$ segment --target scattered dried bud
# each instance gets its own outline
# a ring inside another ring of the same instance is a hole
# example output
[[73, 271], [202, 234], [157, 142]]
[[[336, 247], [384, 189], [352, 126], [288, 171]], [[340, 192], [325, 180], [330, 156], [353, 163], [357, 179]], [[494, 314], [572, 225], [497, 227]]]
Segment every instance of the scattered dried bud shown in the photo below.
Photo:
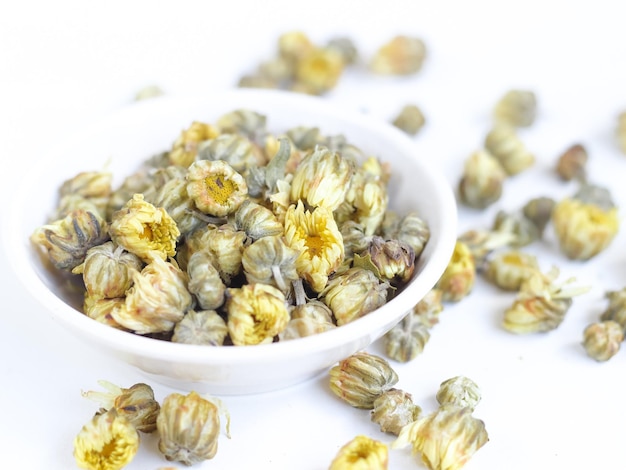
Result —
[[468, 408], [473, 411], [481, 399], [481, 391], [475, 382], [468, 378], [463, 376], [457, 376], [446, 380], [440, 384], [440, 387], [436, 395], [436, 399], [440, 405], [452, 405]]
[[567, 181], [575, 179], [581, 181], [586, 181], [586, 166], [588, 159], [588, 154], [586, 148], [580, 144], [574, 144], [564, 151], [560, 156], [557, 162], [556, 169], [557, 174], [562, 180]]
[[429, 326], [422, 322], [420, 316], [411, 310], [401, 321], [383, 336], [384, 340], [386, 355], [390, 358], [399, 362], [409, 362], [419, 355], [423, 350], [430, 337]]
[[545, 228], [551, 218], [553, 209], [556, 203], [553, 198], [545, 197], [538, 197], [532, 199], [525, 204], [522, 209], [523, 215], [532, 222], [538, 229], [540, 236], [542, 236]]
[[609, 302], [607, 309], [601, 314], [600, 320], [604, 321], [611, 320], [615, 321], [620, 324], [626, 334], [626, 288], [616, 291], [608, 291], [605, 295]]
[[330, 388], [333, 393], [353, 407], [367, 409], [373, 409], [375, 400], [384, 392], [392, 388], [399, 380], [396, 373], [385, 359], [365, 352], [357, 352], [337, 364], [330, 369]]
[[583, 333], [583, 345], [588, 355], [595, 360], [600, 362], [607, 361], [619, 351], [621, 343], [624, 339], [624, 328], [618, 322], [611, 320], [607, 320], [593, 323], [586, 327]]
[[425, 123], [425, 118], [419, 107], [413, 104], [409, 104], [404, 106], [392, 122], [393, 125], [409, 135], [416, 135]]
[[436, 411], [427, 416], [420, 418], [404, 427], [397, 438], [391, 445], [392, 449], [405, 447], [411, 445], [414, 453], [421, 453], [422, 460], [427, 467], [432, 470], [458, 470], [463, 467], [475, 452], [488, 442], [489, 438], [483, 421], [473, 417], [471, 409], [450, 405], [441, 407]]
[[148, 385], [144, 383], [138, 383], [133, 385], [129, 388], [123, 388], [111, 383], [107, 381], [102, 380], [98, 382], [108, 392], [99, 392], [93, 391], [83, 392], [82, 395], [87, 398], [98, 402], [102, 408], [101, 413], [114, 409], [116, 410], [118, 415], [126, 418], [138, 431], [146, 433], [153, 433], [156, 429], [156, 422], [160, 409], [160, 405], [155, 399], [153, 389]]
[[158, 445], [159, 450], [168, 461], [177, 461], [187, 465], [192, 465], [213, 458], [217, 451], [220, 428], [220, 413], [226, 414], [227, 420], [226, 430], [228, 438], [229, 417], [223, 406], [219, 400], [203, 398], [192, 390], [187, 396], [176, 393], [172, 393], [164, 399], [157, 421], [157, 427], [160, 438]]
[[470, 207], [480, 209], [484, 209], [499, 200], [502, 194], [503, 186], [505, 181], [508, 176], [499, 161], [488, 152], [484, 150], [480, 150], [471, 154], [465, 163], [464, 171], [459, 182], [459, 195], [461, 202]]
[[295, 72], [296, 80], [295, 85], [299, 85], [306, 88], [310, 94], [318, 95], [326, 92], [335, 87], [344, 69], [344, 62], [342, 54], [335, 49], [325, 48], [316, 48], [298, 61]]
[[388, 447], [383, 443], [362, 435], [359, 435], [349, 442], [340, 448], [338, 453], [331, 463], [329, 470], [386, 470], [388, 467]]
[[371, 414], [371, 420], [379, 425], [382, 432], [387, 432], [397, 436], [403, 427], [417, 419], [421, 413], [421, 408], [413, 403], [412, 396], [408, 393], [398, 389], [393, 388], [383, 392], [374, 402]]
[[535, 120], [537, 109], [537, 102], [535, 94], [531, 91], [525, 90], [509, 90], [499, 99], [494, 108], [494, 117], [496, 121], [516, 127], [529, 127]]
[[539, 270], [539, 265], [536, 257], [530, 254], [517, 251], [508, 251], [495, 254], [488, 262], [484, 273], [486, 278], [494, 284], [502, 289], [509, 291], [518, 291], [524, 281], [534, 273]]
[[487, 134], [485, 140], [485, 147], [487, 151], [497, 159], [508, 175], [515, 175], [523, 171], [532, 166], [535, 162], [535, 158], [533, 154], [529, 152], [523, 142], [521, 141], [513, 127], [506, 125], [496, 125]]
[[452, 256], [444, 272], [436, 284], [436, 288], [442, 292], [442, 300], [445, 302], [458, 302], [469, 294], [474, 286], [476, 275], [476, 267], [474, 259], [470, 250], [467, 244], [457, 239]]
[[79, 468], [90, 470], [120, 470], [131, 462], [137, 453], [139, 445], [139, 437], [138, 432], [132, 424], [125, 417], [118, 415], [117, 410], [114, 408], [104, 413], [95, 415], [90, 422], [85, 425], [75, 438], [73, 455]]
[[393, 38], [388, 42], [382, 45], [375, 53], [370, 63], [370, 69], [375, 73], [389, 75], [407, 75], [417, 73], [421, 68], [426, 55], [426, 48], [424, 42], [418, 38], [400, 35]]

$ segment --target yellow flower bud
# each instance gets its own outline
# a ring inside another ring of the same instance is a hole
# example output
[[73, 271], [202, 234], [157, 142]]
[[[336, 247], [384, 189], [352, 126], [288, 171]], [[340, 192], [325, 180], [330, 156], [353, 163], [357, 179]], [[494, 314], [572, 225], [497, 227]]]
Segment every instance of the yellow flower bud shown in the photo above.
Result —
[[288, 246], [300, 252], [296, 265], [298, 273], [310, 284], [312, 289], [318, 292], [322, 291], [326, 285], [329, 275], [343, 262], [344, 252], [342, 237], [332, 214], [329, 210], [323, 207], [318, 207], [311, 212], [305, 211], [303, 203], [299, 202], [297, 206], [293, 205], [288, 209], [285, 218], [285, 240]]
[[339, 153], [333, 152], [324, 147], [320, 146], [306, 156], [300, 163], [295, 172], [291, 186], [291, 200], [295, 202], [301, 200], [311, 207], [321, 206], [332, 212], [344, 201], [350, 180], [354, 171], [350, 161], [343, 158]]
[[396, 388], [392, 388], [382, 393], [374, 402], [371, 414], [371, 420], [379, 425], [382, 432], [387, 432], [393, 434], [398, 435], [403, 427], [408, 424], [415, 421], [421, 413], [421, 408], [413, 403], [412, 396], [408, 393]]
[[197, 156], [199, 144], [204, 141], [212, 139], [219, 135], [219, 131], [212, 125], [196, 121], [194, 121], [188, 129], [183, 130], [174, 143], [172, 149], [169, 154], [169, 159], [171, 164], [184, 167], [188, 167], [193, 163]]
[[168, 461], [177, 461], [189, 466], [213, 458], [217, 451], [219, 434], [221, 425], [220, 416], [223, 406], [217, 399], [206, 399], [193, 391], [186, 395], [172, 393], [164, 399], [157, 421], [157, 428], [160, 438], [158, 445], [159, 450]]
[[177, 322], [181, 320], [186, 312], [192, 305], [193, 299], [187, 288], [187, 276], [173, 263], [164, 261], [159, 256], [154, 256], [151, 262], [140, 272], [136, 272], [133, 276], [134, 284], [127, 292], [124, 305], [114, 309], [111, 313], [112, 318], [121, 325], [139, 334], [145, 334], [171, 331]]
[[176, 243], [180, 233], [174, 221], [163, 208], [158, 208], [145, 201], [142, 194], [136, 194], [126, 204], [123, 208], [113, 214], [110, 231], [113, 242], [139, 257], [145, 262], [149, 262], [154, 252], [163, 260], [176, 254]]
[[136, 455], [139, 445], [139, 436], [137, 431], [127, 418], [118, 414], [117, 410], [114, 408], [104, 413], [95, 415], [90, 422], [83, 427], [74, 440], [74, 456], [78, 467], [88, 470], [120, 470], [131, 462]]
[[299, 60], [296, 67], [296, 83], [299, 83], [311, 90], [312, 94], [321, 94], [335, 87], [344, 69], [344, 61], [342, 56], [337, 50], [326, 48], [317, 48]]
[[407, 75], [417, 73], [421, 68], [426, 55], [426, 48], [424, 43], [421, 39], [402, 35], [399, 35], [394, 37], [379, 48], [375, 53], [370, 63], [369, 68], [375, 73], [389, 75]]
[[227, 323], [231, 339], [234, 345], [243, 346], [271, 342], [275, 336], [284, 330], [289, 320], [289, 313], [287, 309], [285, 297], [281, 291], [270, 285], [258, 284], [246, 284], [239, 288], [228, 288], [228, 297], [226, 303], [226, 308], [228, 315]]
[[104, 171], [100, 172], [92, 171], [94, 172], [82, 172], [70, 179], [65, 181], [60, 188], [60, 195], [63, 196], [72, 194], [82, 196], [86, 198], [97, 198], [108, 197], [112, 191], [112, 184], [113, 176], [111, 172]]
[[214, 310], [200, 310], [202, 311], [189, 310], [180, 322], [176, 323], [172, 338], [172, 342], [214, 346], [222, 346], [228, 333], [228, 329], [225, 320]]
[[386, 470], [388, 467], [388, 447], [383, 443], [363, 435], [359, 435], [340, 448], [338, 453], [331, 463], [329, 470]]
[[189, 167], [187, 177], [187, 191], [189, 196], [194, 202], [198, 210], [206, 214], [221, 217], [235, 212], [246, 198], [248, 193], [247, 185], [243, 177], [238, 173], [226, 162], [220, 160], [214, 161], [200, 160], [195, 162]]

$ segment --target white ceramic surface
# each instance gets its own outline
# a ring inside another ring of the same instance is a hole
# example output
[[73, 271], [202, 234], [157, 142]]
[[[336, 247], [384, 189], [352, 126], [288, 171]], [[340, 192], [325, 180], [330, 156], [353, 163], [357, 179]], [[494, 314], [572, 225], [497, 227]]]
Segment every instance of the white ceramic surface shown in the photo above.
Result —
[[[139, 368], [153, 380], [181, 389], [193, 388], [217, 394], [248, 394], [282, 388], [315, 376], [336, 362], [369, 345], [392, 327], [434, 285], [446, 266], [456, 238], [456, 207], [450, 186], [441, 175], [429, 165], [426, 155], [418, 155], [411, 139], [390, 125], [364, 115], [340, 109], [321, 99], [274, 91], [240, 89], [193, 100], [164, 97], [134, 104], [75, 136], [68, 136], [68, 144], [56, 152], [40, 156], [12, 204], [5, 228], [5, 235], [14, 249], [8, 253], [15, 273], [41, 305], [42, 314], [49, 314], [92, 347], [101, 349]], [[416, 209], [430, 225], [431, 238], [419, 261], [414, 278], [401, 294], [376, 311], [352, 323], [322, 334], [297, 340], [249, 347], [208, 347], [169, 343], [122, 332], [93, 321], [68, 305], [68, 298], [57, 278], [44, 268], [28, 239], [33, 230], [43, 223], [56, 202], [57, 190], [61, 182], [78, 172], [108, 168], [113, 172], [116, 185], [146, 157], [169, 148], [174, 138], [193, 120], [212, 122], [222, 114], [240, 108], [248, 108], [267, 115], [269, 131], [277, 133], [298, 125], [318, 126], [324, 134], [344, 134], [352, 143], [392, 165], [393, 173], [390, 188], [391, 207], [399, 211]]]

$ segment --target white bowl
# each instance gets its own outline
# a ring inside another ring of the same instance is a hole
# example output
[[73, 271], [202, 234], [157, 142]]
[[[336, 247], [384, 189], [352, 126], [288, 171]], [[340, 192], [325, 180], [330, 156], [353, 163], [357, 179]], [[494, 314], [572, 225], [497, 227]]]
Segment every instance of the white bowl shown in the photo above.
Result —
[[[154, 380], [179, 389], [194, 389], [221, 395], [255, 393], [283, 388], [315, 376], [345, 357], [365, 348], [395, 325], [434, 285], [446, 267], [456, 239], [456, 207], [452, 190], [442, 175], [430, 166], [426, 156], [418, 154], [410, 138], [390, 125], [364, 115], [340, 109], [323, 99], [283, 92], [247, 89], [237, 89], [191, 100], [163, 97], [133, 104], [78, 135], [70, 144], [55, 155], [47, 155], [29, 170], [28, 183], [21, 186], [23, 192], [13, 199], [9, 216], [5, 221], [5, 235], [13, 268], [29, 292], [41, 303], [42, 309], [88, 344], [135, 366]], [[430, 226], [431, 237], [417, 264], [414, 277], [402, 293], [377, 310], [356, 321], [324, 333], [300, 339], [264, 345], [237, 347], [211, 347], [172, 343], [135, 335], [106, 326], [87, 317], [70, 305], [70, 298], [54, 275], [44, 267], [29, 238], [34, 229], [43, 224], [55, 205], [58, 188], [62, 182], [80, 171], [110, 169], [118, 183], [146, 158], [169, 148], [177, 135], [194, 120], [213, 122], [225, 112], [246, 108], [266, 114], [270, 132], [277, 133], [299, 125], [318, 126], [324, 135], [344, 134], [351, 143], [393, 165], [390, 192], [391, 207], [399, 211], [417, 210]], [[30, 191], [35, 186], [40, 197], [34, 198]]]

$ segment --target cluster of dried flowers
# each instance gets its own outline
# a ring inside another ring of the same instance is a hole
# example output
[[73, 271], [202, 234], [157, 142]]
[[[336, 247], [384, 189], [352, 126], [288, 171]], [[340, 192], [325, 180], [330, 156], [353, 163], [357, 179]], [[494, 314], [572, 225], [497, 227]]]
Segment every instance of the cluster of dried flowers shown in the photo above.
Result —
[[49, 223], [36, 229], [30, 238], [54, 267], [84, 284], [83, 312], [89, 317], [119, 329], [177, 342], [213, 345], [250, 345], [303, 337], [349, 323], [383, 305], [411, 279], [415, 264], [430, 236], [427, 224], [416, 213], [398, 214], [388, 208], [389, 168], [375, 157], [367, 155], [340, 135], [323, 136], [317, 128], [294, 127], [278, 137], [266, 131], [266, 117], [249, 109], [226, 113], [214, 125], [195, 121], [175, 140], [171, 149], [148, 160], [113, 191], [109, 172], [83, 172], [61, 185], [59, 204]]
[[[471, 415], [482, 396], [477, 385], [469, 378], [462, 376], [453, 377], [442, 382], [436, 396], [439, 406], [437, 410], [427, 415], [422, 415], [422, 409], [414, 403], [410, 394], [395, 387], [399, 379], [397, 374], [384, 358], [365, 352], [357, 352], [330, 369], [330, 389], [334, 394], [353, 407], [371, 410], [371, 420], [380, 427], [380, 431], [398, 436], [391, 444], [391, 449], [399, 449], [411, 446], [414, 453], [419, 453], [425, 465], [432, 470], [451, 470], [460, 469], [478, 449], [488, 442], [488, 435], [483, 421]], [[360, 434], [341, 448], [330, 466], [332, 470], [362, 468], [386, 470], [389, 449], [383, 442]]]
[[221, 428], [221, 414], [226, 418], [225, 433], [229, 437], [230, 417], [222, 402], [214, 397], [204, 397], [192, 391], [186, 395], [171, 393], [159, 404], [151, 387], [144, 383], [138, 383], [128, 388], [122, 388], [106, 381], [99, 381], [107, 392], [87, 391], [82, 395], [97, 402], [102, 406], [87, 424], [79, 431], [74, 441], [74, 457], [79, 467], [88, 470], [118, 470], [129, 464], [137, 453], [140, 442], [140, 433], [152, 433], [156, 431], [159, 436], [158, 449], [167, 460], [191, 465], [213, 458], [217, 452], [218, 440]]
[[[361, 62], [361, 55], [353, 40], [348, 37], [340, 37], [332, 38], [324, 44], [316, 44], [308, 35], [301, 31], [288, 31], [278, 37], [275, 56], [258, 64], [255, 71], [240, 77], [238, 87], [255, 88], [279, 89], [314, 95], [322, 95], [335, 88], [346, 68], [355, 67]], [[420, 71], [426, 56], [426, 46], [421, 38], [404, 35], [396, 35], [378, 48], [365, 66], [369, 72], [377, 75], [398, 76], [411, 75]], [[401, 109], [391, 123], [410, 135], [416, 135], [425, 123], [425, 118], [420, 108], [415, 104], [408, 104]]]

